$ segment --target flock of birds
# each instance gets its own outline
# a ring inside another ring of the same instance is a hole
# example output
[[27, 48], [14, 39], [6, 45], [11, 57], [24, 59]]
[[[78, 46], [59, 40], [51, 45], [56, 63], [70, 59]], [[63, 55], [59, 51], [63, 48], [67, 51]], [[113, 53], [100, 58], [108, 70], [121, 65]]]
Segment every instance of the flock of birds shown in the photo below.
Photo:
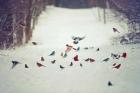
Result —
[[[106, 58], [101, 61], [104, 62], [108, 62], [111, 58], [113, 59], [117, 59], [119, 60], [121, 58], [127, 58], [127, 54], [128, 53], [124, 52], [120, 54], [111, 53], [111, 56]], [[69, 55], [68, 54], [71, 50], [80, 51], [80, 47], [76, 48], [75, 48], [72, 46], [68, 44], [66, 44], [66, 48], [64, 54], [63, 52], [59, 55], [63, 57], [61, 58], [65, 58]], [[73, 36], [73, 38], [72, 36], [73, 44], [77, 45], [81, 40], [85, 39], [85, 36], [81, 37], [79, 37]], [[36, 66], [39, 67], [47, 67], [42, 63], [40, 63], [46, 60], [45, 59], [43, 56], [40, 58], [41, 62], [37, 62], [36, 61]], [[88, 62], [92, 63], [97, 61], [93, 58], [88, 58], [83, 60], [86, 62]], [[15, 68], [18, 64], [22, 64], [18, 61], [12, 61], [12, 69]], [[118, 69], [122, 66], [120, 65], [122, 64], [114, 63], [112, 64], [113, 68]], [[77, 62], [79, 61], [79, 56], [77, 55], [76, 54], [73, 58], [74, 61]], [[55, 56], [56, 52], [57, 51], [53, 51], [47, 56]], [[86, 50], [95, 48], [93, 47], [85, 47], [84, 49]], [[62, 68], [62, 71], [65, 67], [66, 66], [60, 65], [59, 66], [61, 70]], [[113, 84], [112, 85], [111, 81], [108, 81], [108, 86], [112, 86]], [[116, 32], [121, 33], [115, 28], [113, 28], [113, 31]], [[75, 64], [72, 62], [70, 62], [69, 66], [73, 66]], [[52, 60], [51, 63], [54, 64], [56, 63], [56, 60]], [[100, 50], [100, 48], [98, 48], [97, 47], [96, 52], [99, 52]], [[29, 68], [28, 64], [25, 64], [25, 68]], [[37, 45], [37, 42], [32, 42], [33, 45]], [[83, 67], [83, 64], [81, 63], [79, 63], [80, 67]]]

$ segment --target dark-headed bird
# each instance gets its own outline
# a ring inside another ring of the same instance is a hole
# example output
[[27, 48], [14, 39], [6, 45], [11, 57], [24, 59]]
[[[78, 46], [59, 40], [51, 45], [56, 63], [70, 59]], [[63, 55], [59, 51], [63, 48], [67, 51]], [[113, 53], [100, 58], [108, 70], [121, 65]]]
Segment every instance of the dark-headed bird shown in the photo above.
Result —
[[90, 62], [93, 63], [91, 62], [95, 62], [95, 59], [90, 58]]
[[98, 49], [97, 47], [96, 51], [100, 51], [99, 47]]
[[106, 58], [102, 61], [106, 61], [105, 62], [109, 61], [110, 58]]
[[37, 45], [37, 42], [32, 42], [33, 45]]
[[52, 51], [49, 56], [51, 56], [55, 55], [55, 51]]
[[112, 86], [114, 85], [110, 82], [112, 81], [108, 81], [108, 86]]
[[127, 57], [127, 53], [125, 52], [124, 52], [121, 57], [126, 58]]
[[117, 32], [120, 33], [116, 28], [112, 28], [113, 30], [113, 32]]
[[73, 61], [79, 61], [78, 56], [77, 54], [73, 59], [75, 60]]
[[51, 63], [53, 64], [57, 61], [55, 60], [51, 61]]
[[29, 68], [30, 67], [26, 64], [25, 63], [25, 68]]
[[69, 66], [73, 66], [73, 65], [72, 61]]
[[66, 68], [64, 66], [60, 65], [60, 68], [62, 69]]
[[121, 67], [121, 64], [116, 65], [118, 66], [112, 67], [118, 69]]
[[83, 67], [82, 63], [80, 63], [80, 67]]
[[44, 57], [41, 57], [41, 61], [45, 61]]
[[46, 67], [46, 66], [42, 64], [37, 62], [36, 65], [39, 67]]
[[17, 61], [12, 61], [12, 69], [17, 65], [21, 63]]

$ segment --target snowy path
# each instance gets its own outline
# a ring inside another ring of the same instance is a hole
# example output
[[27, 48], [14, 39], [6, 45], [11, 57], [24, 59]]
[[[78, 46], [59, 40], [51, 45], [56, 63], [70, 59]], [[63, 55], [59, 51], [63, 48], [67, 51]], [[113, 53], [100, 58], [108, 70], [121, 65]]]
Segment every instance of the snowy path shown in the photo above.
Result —
[[[109, 23], [105, 25], [97, 20], [96, 9], [75, 10], [56, 8], [51, 7], [45, 12], [41, 15], [35, 30], [34, 31], [33, 37], [31, 41], [28, 45], [18, 48], [12, 50], [8, 50], [0, 51], [0, 53], [6, 55], [0, 55], [0, 92], [3, 93], [140, 93], [140, 88], [139, 90], [140, 82], [139, 77], [140, 79], [139, 57], [140, 49], [139, 45], [127, 46], [116, 45], [112, 46], [110, 43], [110, 38], [119, 34], [112, 33], [112, 27], [116, 26], [119, 30], [124, 31], [115, 23]], [[76, 47], [81, 46], [81, 48], [79, 52], [73, 50], [69, 53], [67, 58], [62, 58], [60, 55], [62, 51], [63, 53], [67, 44], [73, 45], [71, 37], [74, 36], [85, 36], [87, 37], [78, 44], [73, 46]], [[127, 52], [129, 56], [125, 59], [121, 57], [118, 61], [117, 59], [112, 59], [107, 62], [102, 62], [102, 60], [110, 56], [111, 52], [116, 53], [120, 53]], [[16, 60], [22, 63], [22, 64], [17, 65], [14, 69], [10, 69], [12, 64], [11, 63], [12, 60]], [[120, 69], [113, 69], [112, 66], [113, 63], [123, 64]], [[83, 60], [90, 57], [94, 58], [96, 62], [92, 63], [86, 62]], [[79, 56], [79, 62], [74, 62], [73, 58], [77, 53]], [[39, 62], [47, 66], [40, 68], [36, 66], [36, 62]], [[56, 56], [48, 56], [52, 51], [56, 51]], [[109, 80], [114, 84], [110, 88], [107, 84]], [[89, 47], [93, 46], [95, 47], [93, 49], [85, 50], [84, 47]], [[59, 67], [60, 64], [66, 67], [62, 71]], [[31, 44], [32, 40], [39, 44], [35, 46]], [[40, 58], [42, 55], [45, 59], [45, 62], [41, 62]], [[51, 61], [55, 59], [56, 60], [56, 64], [51, 64], [50, 60]], [[28, 64], [29, 68], [28, 69], [24, 68], [24, 64]], [[75, 64], [71, 67], [69, 65], [71, 61]], [[96, 50], [99, 46], [100, 50], [97, 52]], [[84, 67], [80, 67], [80, 63], [82, 63]]]

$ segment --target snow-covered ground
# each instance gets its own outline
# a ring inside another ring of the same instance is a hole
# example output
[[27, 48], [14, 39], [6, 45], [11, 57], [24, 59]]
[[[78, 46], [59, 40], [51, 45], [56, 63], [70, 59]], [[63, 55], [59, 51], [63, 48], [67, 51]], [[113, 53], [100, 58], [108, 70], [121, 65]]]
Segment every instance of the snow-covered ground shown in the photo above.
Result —
[[[129, 45], [125, 46], [119, 45], [111, 45], [111, 38], [125, 33], [124, 29], [119, 26], [119, 23], [114, 22], [109, 22], [106, 24], [102, 24], [104, 23], [98, 21], [97, 9], [66, 9], [60, 8], [50, 7], [44, 12], [43, 12], [39, 19], [38, 23], [34, 31], [32, 40], [25, 46], [9, 50], [0, 50], [0, 92], [3, 93], [140, 93], [140, 88], [139, 90], [140, 83], [139, 76], [140, 70], [139, 66], [140, 64], [139, 59], [140, 49], [140, 45]], [[80, 47], [80, 51], [75, 51], [73, 50], [69, 52], [67, 57], [63, 58], [60, 56], [61, 52], [64, 52], [66, 48], [66, 44], [73, 45], [75, 48]], [[128, 58], [113, 59], [110, 57], [111, 53], [118, 53], [120, 54], [124, 52], [128, 53]], [[84, 40], [80, 41], [78, 45], [73, 44], [72, 36], [83, 36], [87, 37]], [[21, 62], [22, 63], [18, 65], [13, 69], [11, 69], [12, 64], [11, 61], [14, 60]], [[92, 63], [83, 61], [88, 58], [94, 58], [95, 62]], [[120, 69], [116, 69], [112, 66], [114, 63], [121, 64]], [[78, 62], [74, 62], [72, 58], [76, 55], [80, 56]], [[36, 65], [37, 61], [43, 64], [47, 67], [40, 67], [40, 68]], [[113, 27], [115, 27], [122, 33], [114, 33], [112, 30]], [[48, 56], [52, 51], [56, 51], [56, 54], [53, 56]], [[45, 58], [45, 62], [41, 62], [39, 58], [43, 56]], [[109, 57], [111, 59], [107, 62], [103, 62], [102, 60]], [[113, 86], [107, 86], [108, 81], [112, 82]], [[51, 64], [51, 60], [56, 60], [56, 64]], [[37, 42], [39, 45], [32, 45], [31, 41], [32, 42]], [[87, 50], [83, 49], [86, 47], [94, 47]], [[28, 68], [23, 67], [26, 63], [30, 67]], [[64, 66], [66, 69], [60, 69], [60, 65]], [[72, 67], [68, 65], [72, 62], [74, 63]], [[101, 51], [95, 51], [99, 47]], [[84, 66], [80, 68], [80, 62]]]

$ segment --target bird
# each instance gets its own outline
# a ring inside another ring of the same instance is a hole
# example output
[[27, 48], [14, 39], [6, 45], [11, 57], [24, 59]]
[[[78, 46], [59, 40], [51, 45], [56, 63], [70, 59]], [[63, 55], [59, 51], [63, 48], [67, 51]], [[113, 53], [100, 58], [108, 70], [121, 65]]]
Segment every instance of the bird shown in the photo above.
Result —
[[116, 63], [114, 63], [113, 66], [116, 66]]
[[109, 61], [110, 58], [106, 58], [102, 61], [106, 61], [105, 62]]
[[77, 54], [73, 59], [75, 60], [73, 61], [79, 61], [78, 56]]
[[99, 47], [98, 49], [97, 47], [96, 51], [100, 51]]
[[114, 32], [116, 32], [120, 33], [116, 28], [112, 28]]
[[84, 38], [85, 40], [85, 36], [81, 37], [78, 37], [79, 41], [83, 40]]
[[83, 49], [87, 50], [90, 48], [86, 47]]
[[55, 55], [55, 51], [53, 51], [48, 55], [51, 56]]
[[29, 68], [27, 64], [25, 64], [25, 68]]
[[116, 65], [118, 66], [112, 67], [118, 69], [121, 67], [121, 64]]
[[112, 86], [114, 85], [110, 82], [112, 81], [108, 81], [108, 86]]
[[32, 42], [33, 45], [37, 45], [37, 42]]
[[60, 68], [62, 69], [66, 68], [64, 66], [60, 65]]
[[12, 69], [17, 65], [21, 63], [17, 61], [12, 61]]
[[73, 65], [72, 61], [69, 66], [73, 66]]
[[91, 63], [96, 61], [94, 60], [96, 59], [89, 58], [91, 59], [89, 59]]
[[39, 67], [46, 67], [46, 66], [42, 64], [37, 62], [36, 65]]
[[85, 61], [90, 61], [90, 58], [86, 58], [88, 59], [85, 59]]
[[127, 53], [125, 52], [124, 52], [121, 57], [126, 58], [127, 57]]
[[55, 60], [51, 61], [51, 63], [53, 64], [57, 61]]
[[79, 51], [80, 49], [80, 47], [79, 47], [75, 50]]
[[119, 54], [115, 54], [111, 53], [111, 57], [114, 59], [119, 59], [120, 57], [120, 55]]
[[67, 53], [65, 53], [63, 57], [66, 58], [67, 57]]
[[61, 52], [61, 57], [63, 57], [63, 52]]
[[73, 44], [78, 44], [80, 42], [76, 40], [75, 41], [74, 39]]
[[41, 60], [41, 61], [45, 61], [44, 57], [42, 55]]
[[80, 67], [83, 67], [82, 63], [80, 63]]
[[79, 37], [72, 36], [73, 41], [74, 40], [77, 40], [78, 38]]

